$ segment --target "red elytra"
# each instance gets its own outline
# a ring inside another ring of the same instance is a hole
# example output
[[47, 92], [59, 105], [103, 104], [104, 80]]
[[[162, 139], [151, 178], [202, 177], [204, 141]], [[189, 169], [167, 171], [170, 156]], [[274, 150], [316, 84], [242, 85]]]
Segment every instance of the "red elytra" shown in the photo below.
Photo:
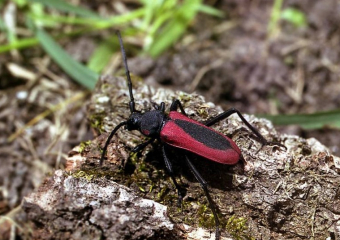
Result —
[[160, 133], [160, 137], [161, 141], [174, 147], [184, 149], [211, 160], [223, 164], [235, 164], [239, 161], [241, 154], [240, 150], [233, 140], [222, 134], [176, 111], [170, 111], [169, 116], [170, 119], [164, 125]]

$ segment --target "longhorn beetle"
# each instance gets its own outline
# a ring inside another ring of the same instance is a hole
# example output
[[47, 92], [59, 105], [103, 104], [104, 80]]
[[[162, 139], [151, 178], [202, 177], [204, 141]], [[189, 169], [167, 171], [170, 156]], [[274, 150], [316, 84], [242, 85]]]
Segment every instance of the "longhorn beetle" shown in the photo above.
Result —
[[[177, 190], [178, 196], [178, 202], [181, 203], [183, 197], [178, 184], [175, 179], [172, 164], [169, 158], [169, 146], [193, 153], [215, 162], [231, 165], [237, 163], [242, 156], [239, 148], [230, 138], [210, 128], [210, 126], [228, 117], [232, 114], [236, 113], [244, 123], [256, 136], [263, 145], [277, 145], [286, 148], [284, 145], [276, 142], [268, 142], [242, 115], [237, 109], [232, 108], [203, 123], [188, 118], [181, 103], [178, 99], [174, 100], [171, 105], [169, 114], [165, 113], [165, 103], [161, 101], [160, 105], [155, 104], [155, 110], [143, 112], [136, 110], [132, 89], [132, 84], [125, 51], [121, 37], [120, 32], [117, 31], [119, 41], [125, 69], [130, 99], [129, 106], [131, 114], [127, 120], [120, 123], [112, 130], [104, 146], [100, 161], [100, 165], [102, 165], [106, 154], [107, 148], [113, 136], [123, 125], [128, 131], [137, 130], [150, 139], [145, 142], [138, 145], [131, 152], [138, 152], [157, 139], [161, 144], [163, 156], [166, 168]], [[219, 221], [216, 209], [211, 198], [207, 187], [207, 183], [201, 176], [191, 161], [186, 154], [184, 154], [186, 163], [193, 174], [201, 186], [207, 198], [214, 217], [216, 229], [215, 239], [219, 240], [220, 236], [219, 225]]]

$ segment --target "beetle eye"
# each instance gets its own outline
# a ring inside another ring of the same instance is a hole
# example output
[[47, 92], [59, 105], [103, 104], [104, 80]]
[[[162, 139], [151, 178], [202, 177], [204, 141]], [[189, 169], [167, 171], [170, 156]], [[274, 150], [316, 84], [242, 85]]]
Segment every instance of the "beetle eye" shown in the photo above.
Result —
[[140, 116], [141, 118], [140, 114], [136, 113], [133, 114], [133, 116], [132, 114], [128, 120], [128, 126], [129, 130], [134, 130], [138, 128], [140, 124]]

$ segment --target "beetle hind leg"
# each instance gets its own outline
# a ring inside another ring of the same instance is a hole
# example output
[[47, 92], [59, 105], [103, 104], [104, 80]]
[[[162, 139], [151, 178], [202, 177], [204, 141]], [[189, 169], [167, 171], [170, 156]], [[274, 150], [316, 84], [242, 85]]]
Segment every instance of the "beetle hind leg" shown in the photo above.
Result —
[[237, 113], [237, 114], [244, 124], [255, 134], [258, 139], [258, 140], [262, 145], [262, 147], [267, 145], [270, 146], [275, 145], [283, 148], [287, 151], [287, 147], [282, 144], [278, 142], [273, 141], [271, 142], [267, 141], [260, 133], [257, 129], [250, 124], [237, 109], [233, 108], [230, 109], [205, 122], [204, 121], [204, 125], [209, 126], [211, 126], [216, 123], [227, 118], [231, 115], [235, 113]]
[[215, 205], [211, 197], [208, 189], [208, 185], [206, 181], [204, 180], [195, 167], [186, 155], [185, 156], [186, 162], [196, 179], [200, 184], [205, 194], [208, 201], [209, 205], [214, 217], [215, 223], [216, 232], [215, 233], [215, 240], [219, 240], [220, 239], [220, 235], [219, 226], [220, 224], [215, 206]]
[[164, 144], [163, 146], [162, 144], [162, 149], [164, 161], [165, 165], [169, 175], [171, 178], [177, 190], [178, 196], [178, 207], [180, 207], [182, 203], [185, 193], [183, 189], [183, 188], [180, 187], [176, 180], [174, 176], [174, 172], [173, 169], [172, 164], [167, 155], [167, 151]]

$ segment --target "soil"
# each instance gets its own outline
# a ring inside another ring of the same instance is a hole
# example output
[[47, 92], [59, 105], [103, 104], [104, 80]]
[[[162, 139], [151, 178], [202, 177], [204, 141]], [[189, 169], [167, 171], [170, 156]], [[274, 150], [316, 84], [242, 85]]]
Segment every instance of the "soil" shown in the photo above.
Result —
[[[143, 78], [147, 84], [202, 94], [208, 100], [220, 105], [225, 109], [234, 107], [245, 113], [254, 114], [262, 113], [275, 114], [310, 113], [340, 108], [340, 56], [339, 1], [333, 0], [325, 1], [285, 0], [283, 8], [294, 7], [306, 14], [307, 26], [300, 29], [285, 21], [280, 21], [276, 32], [269, 35], [267, 31], [272, 5], [271, 1], [222, 0], [206, 2], [227, 13], [223, 19], [200, 14], [190, 27], [187, 32], [173, 47], [156, 59], [152, 59], [144, 56], [129, 56], [130, 71]], [[56, 169], [63, 169], [64, 160], [70, 150], [79, 143], [93, 138], [92, 130], [86, 120], [86, 106], [85, 101], [88, 97], [83, 88], [71, 81], [45, 54], [39, 46], [15, 52], [0, 55], [0, 120], [0, 156], [2, 164], [0, 170], [0, 214], [10, 216], [17, 214], [22, 198], [39, 186], [46, 174]], [[340, 157], [339, 139], [339, 130], [329, 127], [317, 130], [307, 131], [295, 126], [278, 127], [279, 131], [297, 135], [307, 138], [314, 137], [330, 148], [330, 152]], [[80, 61], [86, 61], [90, 52], [82, 50], [94, 48], [96, 39], [92, 34], [62, 43]], [[114, 10], [108, 1], [95, 4], [84, 1], [81, 3], [99, 12], [104, 10], [110, 15]], [[30, 228], [25, 223], [25, 215], [20, 212], [15, 220], [24, 229]], [[9, 234], [10, 223], [5, 224], [2, 220], [0, 230], [4, 234]], [[63, 103], [70, 98], [70, 104], [55, 108], [56, 104]], [[18, 237], [25, 238], [25, 231], [19, 231]], [[36, 117], [41, 117], [40, 121], [29, 122]]]

